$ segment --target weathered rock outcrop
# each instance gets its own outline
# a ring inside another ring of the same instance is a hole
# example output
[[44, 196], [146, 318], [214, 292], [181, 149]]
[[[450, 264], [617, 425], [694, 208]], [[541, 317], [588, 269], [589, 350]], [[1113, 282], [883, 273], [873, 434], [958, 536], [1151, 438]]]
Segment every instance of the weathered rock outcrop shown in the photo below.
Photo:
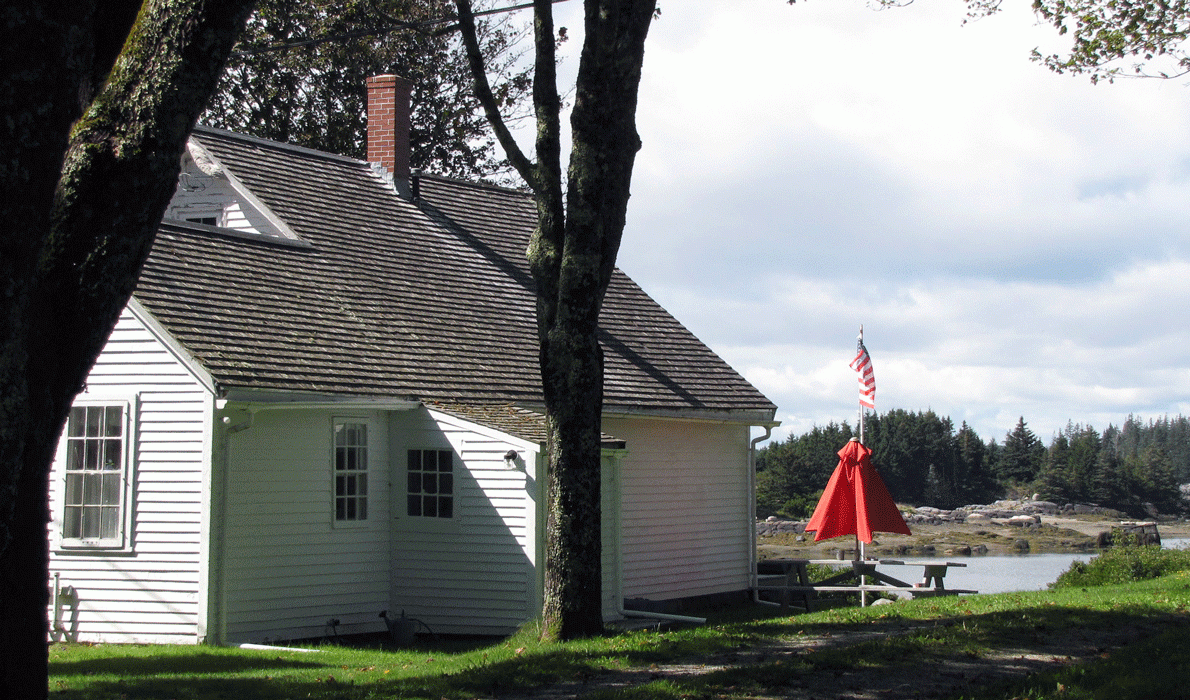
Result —
[[[1097, 514], [1112, 517], [1122, 517], [1119, 511], [1090, 504], [1067, 504], [1061, 505], [1048, 501], [1029, 499], [1001, 500], [985, 505], [967, 505], [951, 510], [947, 510], [926, 506], [917, 507], [901, 512], [905, 520], [911, 527], [915, 524], [939, 525], [1001, 521], [1013, 526], [1028, 527], [1039, 525], [1042, 515], [1059, 516], [1065, 514]], [[788, 521], [771, 517], [756, 524], [757, 536], [764, 537], [784, 533], [802, 534], [805, 530], [805, 521]]]

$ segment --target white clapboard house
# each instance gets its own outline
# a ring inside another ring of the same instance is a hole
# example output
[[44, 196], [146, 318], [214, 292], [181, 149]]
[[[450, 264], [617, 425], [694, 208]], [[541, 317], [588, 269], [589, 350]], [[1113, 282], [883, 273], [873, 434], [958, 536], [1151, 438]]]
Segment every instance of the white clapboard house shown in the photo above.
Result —
[[[370, 80], [369, 162], [205, 128], [193, 134], [175, 195], [134, 295], [74, 404], [51, 477], [51, 635], [87, 641], [232, 644], [318, 637], [326, 634], [382, 631], [379, 611], [403, 612], [439, 633], [507, 633], [538, 613], [542, 599], [544, 454], [533, 284], [523, 253], [536, 220], [534, 202], [522, 192], [408, 172], [408, 86], [390, 75]], [[605, 616], [615, 619], [628, 599], [672, 601], [748, 590], [754, 565], [751, 429], [773, 426], [775, 406], [618, 270], [611, 283], [601, 321], [606, 363], [603, 474]]]

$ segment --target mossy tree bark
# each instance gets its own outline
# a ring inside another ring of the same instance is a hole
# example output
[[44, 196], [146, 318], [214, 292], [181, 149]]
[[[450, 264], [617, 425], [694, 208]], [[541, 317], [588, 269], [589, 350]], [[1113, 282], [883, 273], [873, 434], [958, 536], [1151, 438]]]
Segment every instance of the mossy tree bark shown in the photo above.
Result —
[[495, 100], [490, 95], [476, 44], [469, 0], [455, 0], [479, 95], [508, 157], [534, 191], [538, 206], [538, 226], [527, 253], [537, 287], [541, 374], [549, 431], [548, 500], [543, 637], [563, 640], [602, 632], [601, 559], [601, 434], [603, 358], [598, 338], [598, 319], [622, 237], [635, 155], [641, 144], [634, 124], [645, 39], [655, 11], [655, 0], [586, 0], [584, 7], [584, 36], [571, 118], [572, 144], [563, 199], [559, 133], [560, 107], [555, 74], [555, 39], [550, 0], [535, 0], [535, 66], [534, 99], [538, 126], [535, 162], [529, 162], [503, 127]]
[[15, 0], [6, 4], [3, 40], [0, 44], [0, 183], [3, 190], [0, 277], [3, 311], [0, 317], [0, 620], [0, 698], [35, 698], [47, 696], [48, 473], [56, 443], [72, 402], [130, 296], [161, 217], [174, 190], [185, 140], [212, 91], [252, 5], [251, 0], [124, 0], [86, 0], [71, 3]]

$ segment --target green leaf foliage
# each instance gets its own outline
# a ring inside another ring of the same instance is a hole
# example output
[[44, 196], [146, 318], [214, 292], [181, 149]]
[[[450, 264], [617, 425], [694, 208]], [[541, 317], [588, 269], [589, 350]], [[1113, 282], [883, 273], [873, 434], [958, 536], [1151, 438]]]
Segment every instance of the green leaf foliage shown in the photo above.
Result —
[[[984, 441], [964, 422], [956, 433], [952, 421], [931, 411], [915, 412], [898, 409], [866, 418], [865, 444], [873, 450], [872, 461], [897, 502], [946, 508], [993, 501], [1008, 492], [1027, 492], [1058, 503], [1089, 503], [1119, 510], [1136, 517], [1181, 513], [1186, 507], [1178, 484], [1190, 481], [1190, 421], [1180, 416], [1144, 422], [1131, 415], [1120, 428], [1110, 425], [1101, 433], [1090, 426], [1071, 422], [1053, 438], [1048, 449], [1021, 418], [1002, 443]], [[838, 462], [837, 451], [854, 435], [850, 425], [833, 423], [761, 448], [757, 455], [757, 516], [779, 515], [795, 519], [808, 516]]]
[[[489, 125], [473, 93], [468, 63], [458, 48], [457, 33], [451, 30], [455, 4], [447, 0], [261, 0], [201, 120], [208, 125], [358, 158], [366, 156], [366, 77], [383, 74], [398, 74], [412, 81], [411, 167], [449, 176], [511, 182], [507, 164], [498, 156]], [[478, 22], [477, 31], [496, 99], [507, 118], [524, 116], [531, 83], [530, 68], [522, 64], [519, 44], [525, 31], [504, 13]]]
[[1109, 549], [1085, 563], [1076, 561], [1049, 587], [1054, 588], [1086, 587], [1118, 584], [1153, 579], [1177, 572], [1190, 570], [1190, 551], [1163, 549], [1159, 546], [1117, 546]]

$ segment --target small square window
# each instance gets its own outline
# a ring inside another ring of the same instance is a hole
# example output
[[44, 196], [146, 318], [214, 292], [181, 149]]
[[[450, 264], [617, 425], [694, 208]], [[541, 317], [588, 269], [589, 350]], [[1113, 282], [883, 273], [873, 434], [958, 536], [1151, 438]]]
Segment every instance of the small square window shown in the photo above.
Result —
[[408, 450], [407, 463], [407, 514], [412, 517], [441, 518], [453, 518], [453, 508], [454, 494], [453, 483], [454, 453], [450, 450], [415, 450]]

